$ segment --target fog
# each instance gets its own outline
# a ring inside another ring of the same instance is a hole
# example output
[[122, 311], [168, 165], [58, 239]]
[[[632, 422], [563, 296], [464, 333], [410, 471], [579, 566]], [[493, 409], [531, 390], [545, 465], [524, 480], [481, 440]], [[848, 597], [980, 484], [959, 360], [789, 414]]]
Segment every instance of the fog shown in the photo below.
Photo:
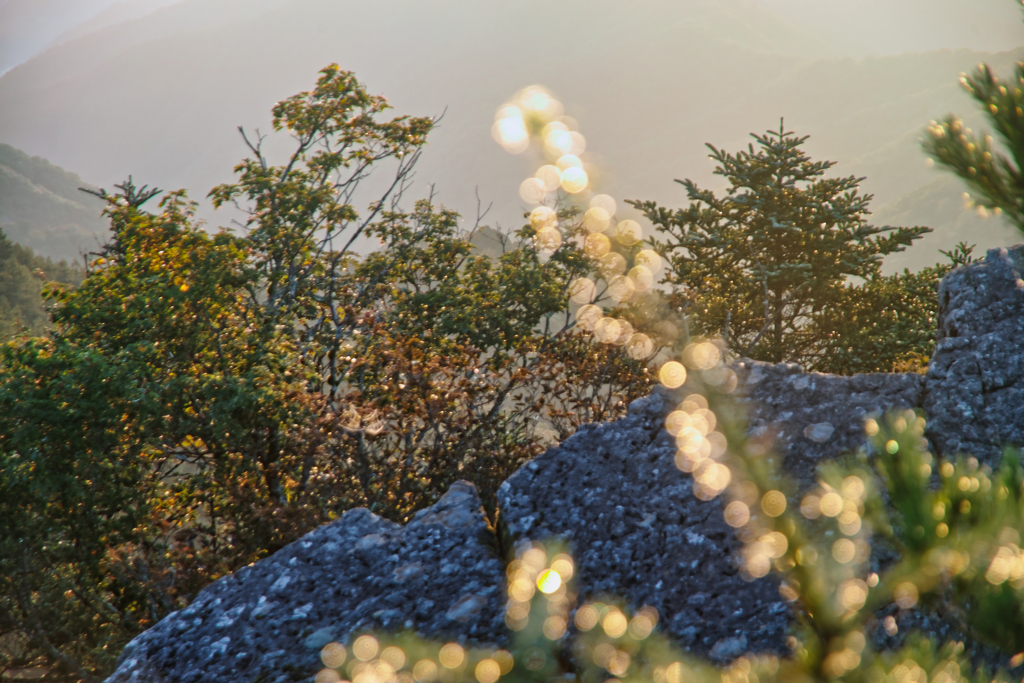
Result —
[[[0, 80], [0, 141], [45, 158], [106, 188], [128, 176], [167, 189], [183, 187], [200, 200], [212, 185], [232, 179], [231, 169], [245, 153], [235, 127], [268, 130], [272, 103], [313, 86], [318, 69], [333, 61], [355, 72], [371, 92], [386, 95], [398, 114], [445, 116], [423, 155], [414, 195], [421, 196], [433, 184], [441, 201], [472, 218], [478, 196], [493, 207], [488, 220], [511, 228], [522, 219], [519, 183], [537, 167], [536, 154], [508, 155], [489, 136], [495, 110], [518, 90], [533, 83], [547, 86], [579, 123], [601, 190], [621, 199], [654, 199], [673, 206], [686, 201], [675, 177], [716, 185], [704, 143], [734, 150], [785, 117], [786, 127], [811, 137], [806, 147], [813, 157], [838, 161], [834, 174], [865, 176], [877, 223], [930, 224], [937, 232], [912, 254], [890, 260], [889, 268], [933, 264], [939, 250], [964, 239], [985, 248], [1020, 238], [996, 219], [982, 220], [962, 207], [959, 181], [927, 165], [918, 140], [927, 122], [956, 110], [973, 125], [982, 123], [972, 102], [957, 86], [957, 76], [984, 59], [1007, 76], [1015, 59], [1024, 59], [1024, 28], [1016, 2], [1005, 0], [654, 0], [638, 3], [601, 0], [524, 0], [512, 4], [471, 0], [426, 3], [416, 0], [136, 0], [8, 0], [0, 5], [3, 36], [17, 36], [3, 55], [14, 66]], [[211, 225], [225, 224], [230, 216], [202, 209]]]

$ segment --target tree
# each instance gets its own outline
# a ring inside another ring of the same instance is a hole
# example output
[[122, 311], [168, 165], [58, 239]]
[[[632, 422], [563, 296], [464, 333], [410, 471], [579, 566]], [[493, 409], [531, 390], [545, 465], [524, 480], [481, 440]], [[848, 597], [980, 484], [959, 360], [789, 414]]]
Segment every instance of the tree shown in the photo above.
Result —
[[38, 256], [30, 249], [11, 242], [0, 228], [0, 339], [5, 339], [20, 333], [39, 334], [47, 327], [49, 322], [43, 294], [48, 282], [54, 282], [69, 285], [77, 285], [84, 276], [84, 269], [79, 266], [62, 261], [55, 263], [52, 259]]
[[[531, 224], [504, 239], [501, 256], [477, 254], [457, 215], [426, 196], [409, 211], [400, 206], [432, 120], [384, 116], [386, 101], [369, 94], [353, 75], [330, 65], [313, 88], [274, 107], [274, 128], [293, 135], [296, 149], [277, 166], [263, 151], [264, 137], [244, 135], [251, 155], [237, 167], [238, 181], [210, 191], [216, 204], [236, 203], [249, 217], [240, 230], [205, 231], [184, 191], [164, 193], [155, 212], [145, 208], [162, 192], [127, 181], [103, 197], [113, 237], [92, 260], [80, 288], [54, 291], [53, 329], [45, 339], [18, 339], [0, 348], [0, 635], [17, 639], [21, 651], [0, 651], [0, 667], [47, 666], [53, 680], [95, 680], [108, 673], [123, 643], [174, 609], [182, 607], [208, 582], [283, 547], [303, 533], [357, 505], [400, 522], [434, 501], [458, 478], [474, 480], [493, 513], [493, 494], [504, 479], [548, 442], [537, 423], [548, 420], [562, 439], [584, 421], [612, 419], [650, 386], [644, 364], [575, 331], [566, 293], [572, 281], [594, 264], [570, 239], [552, 253], [540, 253]], [[363, 179], [390, 166], [393, 174], [379, 194], [367, 194]], [[362, 236], [381, 240], [381, 249], [364, 257], [352, 249]], [[567, 212], [564, 230], [582, 230]]]
[[851, 277], [869, 281], [879, 277], [882, 257], [904, 249], [930, 230], [924, 227], [903, 228], [870, 226], [867, 222], [869, 197], [858, 194], [859, 177], [827, 178], [825, 173], [835, 162], [813, 162], [801, 149], [806, 139], [782, 128], [753, 136], [757, 144], [733, 155], [708, 144], [717, 165], [715, 172], [730, 183], [723, 197], [699, 188], [692, 180], [680, 180], [691, 202], [686, 209], [670, 210], [650, 201], [631, 201], [670, 240], [650, 242], [668, 261], [670, 267], [662, 282], [671, 285], [674, 307], [687, 313], [694, 334], [727, 337], [729, 345], [741, 355], [773, 362], [792, 361], [816, 368], [828, 354], [828, 334], [822, 327], [822, 318], [839, 314], [849, 295]]
[[990, 135], [978, 136], [955, 115], [949, 115], [941, 122], [932, 121], [923, 144], [925, 151], [941, 164], [961, 177], [973, 192], [972, 201], [980, 208], [1004, 216], [1024, 234], [1024, 62], [1017, 62], [1014, 77], [1005, 82], [999, 80], [985, 64], [980, 65], [972, 76], [962, 74], [960, 83], [980, 105], [990, 124], [1003, 143], [1007, 153], [999, 152]]

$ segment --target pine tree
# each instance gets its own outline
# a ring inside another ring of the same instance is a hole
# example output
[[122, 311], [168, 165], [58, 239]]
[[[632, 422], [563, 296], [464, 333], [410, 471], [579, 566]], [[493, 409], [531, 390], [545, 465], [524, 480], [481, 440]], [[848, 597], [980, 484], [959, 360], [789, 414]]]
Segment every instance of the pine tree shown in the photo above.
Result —
[[842, 308], [848, 299], [848, 278], [870, 280], [879, 277], [882, 257], [902, 250], [931, 229], [923, 227], [874, 227], [867, 223], [869, 196], [859, 194], [860, 177], [824, 177], [835, 161], [814, 161], [801, 149], [808, 136], [798, 137], [780, 124], [779, 130], [752, 136], [757, 143], [734, 155], [707, 144], [717, 165], [714, 173], [728, 179], [729, 186], [723, 197], [699, 187], [691, 180], [681, 180], [691, 202], [685, 209], [670, 210], [649, 201], [632, 201], [669, 240], [651, 242], [670, 264], [663, 282], [672, 286], [673, 305], [687, 313], [692, 334], [723, 336], [738, 354], [772, 362], [792, 361], [812, 366], [819, 364], [828, 347], [828, 333], [819, 323], [821, 318]]

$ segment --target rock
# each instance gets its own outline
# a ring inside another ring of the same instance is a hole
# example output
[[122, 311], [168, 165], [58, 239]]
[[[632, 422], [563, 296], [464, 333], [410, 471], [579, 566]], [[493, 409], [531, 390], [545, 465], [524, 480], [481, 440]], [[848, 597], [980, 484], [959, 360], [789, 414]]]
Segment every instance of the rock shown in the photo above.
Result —
[[955, 269], [944, 278], [939, 289], [938, 344], [926, 376], [924, 406], [928, 415], [927, 435], [940, 455], [971, 454], [984, 464], [998, 465], [1004, 445], [1024, 445], [1024, 260], [1024, 244], [1010, 249], [990, 249], [984, 259]]
[[652, 395], [631, 404], [627, 417], [608, 424], [586, 425], [565, 443], [544, 453], [505, 482], [497, 493], [502, 517], [514, 542], [521, 543], [560, 537], [568, 540], [576, 562], [580, 595], [585, 599], [619, 596], [636, 608], [647, 605], [657, 608], [664, 628], [679, 643], [696, 652], [710, 654], [719, 642], [743, 633], [743, 650], [784, 652], [788, 617], [773, 577], [747, 582], [738, 573], [735, 552], [741, 545], [723, 519], [721, 499], [705, 502], [692, 495], [692, 478], [677, 469], [675, 441], [664, 429], [665, 416], [679, 404], [680, 397], [659, 387]]
[[437, 504], [420, 512], [405, 528], [362, 509], [350, 510], [335, 522], [324, 525], [273, 555], [208, 585], [188, 608], [175, 612], [132, 641], [123, 652], [108, 683], [164, 681], [195, 683], [231, 680], [251, 681], [265, 674], [267, 683], [272, 683], [290, 670], [312, 675], [320, 668], [319, 651], [326, 643], [364, 629], [415, 630], [425, 636], [455, 638], [468, 643], [504, 643], [504, 568], [490, 544], [494, 539], [473, 484], [458, 481]]
[[720, 639], [712, 649], [710, 653], [710, 657], [715, 660], [721, 662], [729, 662], [747, 651], [747, 640], [745, 636], [742, 635]]
[[921, 407], [925, 377], [915, 373], [878, 373], [842, 376], [802, 371], [792, 364], [771, 364], [743, 359], [734, 366], [738, 377], [737, 394], [749, 404], [748, 431], [751, 435], [773, 434], [775, 449], [782, 458], [781, 468], [803, 486], [813, 483], [818, 463], [865, 446], [867, 442], [863, 427], [866, 415], [883, 413], [890, 410]]

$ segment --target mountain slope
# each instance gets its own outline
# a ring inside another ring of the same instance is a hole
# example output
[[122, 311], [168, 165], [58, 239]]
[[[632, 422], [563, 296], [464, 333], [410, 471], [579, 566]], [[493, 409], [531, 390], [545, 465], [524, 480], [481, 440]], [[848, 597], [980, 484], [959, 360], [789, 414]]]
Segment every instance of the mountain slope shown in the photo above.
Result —
[[52, 259], [73, 261], [79, 259], [81, 252], [96, 248], [106, 236], [107, 225], [100, 215], [103, 207], [103, 201], [78, 190], [86, 185], [80, 178], [38, 157], [32, 157], [6, 144], [0, 144], [0, 225], [10, 240]]

